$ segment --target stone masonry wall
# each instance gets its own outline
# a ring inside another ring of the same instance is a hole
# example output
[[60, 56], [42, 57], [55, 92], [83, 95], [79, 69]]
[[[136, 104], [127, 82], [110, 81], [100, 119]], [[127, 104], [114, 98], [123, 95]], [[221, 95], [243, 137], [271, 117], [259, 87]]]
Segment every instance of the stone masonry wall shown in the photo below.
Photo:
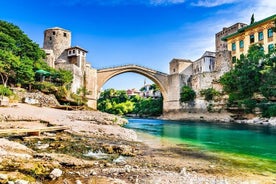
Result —
[[60, 28], [53, 28], [45, 30], [44, 35], [44, 40], [43, 49], [53, 50], [53, 55], [54, 53], [55, 60], [60, 59], [67, 59], [65, 58], [64, 58], [66, 54], [65, 55], [65, 50], [70, 47], [71, 47], [71, 32]]
[[73, 64], [58, 64], [57, 63], [56, 68], [64, 69], [63, 70], [71, 71], [73, 75], [73, 80], [71, 88], [71, 90], [73, 93], [77, 93], [77, 90], [82, 87], [84, 87], [84, 83], [83, 80], [84, 76], [83, 73], [80, 68]]

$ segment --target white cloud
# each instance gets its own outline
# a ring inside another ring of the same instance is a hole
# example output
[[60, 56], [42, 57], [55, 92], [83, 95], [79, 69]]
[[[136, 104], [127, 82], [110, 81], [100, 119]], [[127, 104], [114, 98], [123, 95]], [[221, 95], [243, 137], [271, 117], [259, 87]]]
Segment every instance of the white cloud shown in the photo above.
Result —
[[190, 4], [194, 6], [207, 7], [211, 7], [220, 6], [226, 4], [230, 4], [238, 2], [240, 0], [199, 0], [198, 2], [194, 2]]
[[276, 14], [276, 5], [275, 1], [267, 0], [254, 0], [253, 2], [252, 0], [251, 6], [247, 6], [249, 7], [240, 11], [239, 10], [240, 19], [241, 17], [242, 21], [246, 21], [249, 22], [250, 18], [252, 14], [253, 13], [254, 13], [255, 19], [255, 21], [257, 21], [265, 18], [274, 14]]

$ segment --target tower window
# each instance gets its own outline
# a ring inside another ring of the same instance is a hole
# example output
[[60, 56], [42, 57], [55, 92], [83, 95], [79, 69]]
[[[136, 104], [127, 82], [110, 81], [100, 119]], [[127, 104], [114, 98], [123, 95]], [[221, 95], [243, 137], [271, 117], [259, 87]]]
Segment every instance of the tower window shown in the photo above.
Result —
[[52, 34], [55, 35], [55, 31], [53, 31]]
[[62, 35], [65, 37], [67, 37], [67, 34], [65, 33]]
[[49, 40], [52, 40], [52, 37], [50, 35]]

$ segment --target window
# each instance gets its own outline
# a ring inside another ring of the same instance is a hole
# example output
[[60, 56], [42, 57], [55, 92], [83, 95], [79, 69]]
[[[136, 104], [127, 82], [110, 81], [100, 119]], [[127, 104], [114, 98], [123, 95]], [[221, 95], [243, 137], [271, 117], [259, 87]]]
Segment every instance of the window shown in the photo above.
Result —
[[258, 40], [261, 41], [263, 40], [263, 32], [259, 32], [258, 35]]
[[52, 37], [50, 35], [49, 40], [52, 40]]
[[262, 45], [260, 48], [261, 49], [259, 50], [264, 52], [264, 47]]
[[271, 27], [269, 30], [268, 28], [268, 38], [274, 37], [273, 36], [273, 31]]
[[232, 51], [236, 51], [236, 43], [232, 43]]
[[67, 34], [65, 33], [62, 35], [65, 37], [67, 37]]
[[239, 46], [240, 48], [244, 48], [244, 41], [242, 40], [239, 41]]
[[69, 54], [71, 55], [71, 50], [69, 50]]
[[75, 50], [73, 50], [73, 54], [75, 54]]
[[268, 47], [268, 51], [269, 53], [273, 51], [274, 49], [274, 45], [273, 44], [269, 44]]
[[232, 57], [232, 62], [235, 63], [236, 61], [236, 56]]
[[250, 36], [250, 43], [254, 43], [254, 34], [253, 34], [251, 35]]
[[55, 35], [55, 31], [53, 31], [52, 34]]

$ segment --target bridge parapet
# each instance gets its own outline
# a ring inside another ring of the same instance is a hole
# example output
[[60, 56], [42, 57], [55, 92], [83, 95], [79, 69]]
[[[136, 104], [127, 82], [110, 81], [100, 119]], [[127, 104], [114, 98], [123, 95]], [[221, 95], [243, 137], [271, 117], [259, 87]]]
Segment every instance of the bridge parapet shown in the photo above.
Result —
[[111, 71], [121, 69], [125, 69], [134, 68], [138, 69], [147, 70], [150, 72], [155, 73], [161, 75], [168, 76], [168, 74], [163, 72], [158, 71], [150, 68], [139, 65], [132, 64], [128, 64], [126, 65], [122, 65], [109, 67], [101, 68], [97, 70], [99, 72], [97, 73], [102, 72]]

